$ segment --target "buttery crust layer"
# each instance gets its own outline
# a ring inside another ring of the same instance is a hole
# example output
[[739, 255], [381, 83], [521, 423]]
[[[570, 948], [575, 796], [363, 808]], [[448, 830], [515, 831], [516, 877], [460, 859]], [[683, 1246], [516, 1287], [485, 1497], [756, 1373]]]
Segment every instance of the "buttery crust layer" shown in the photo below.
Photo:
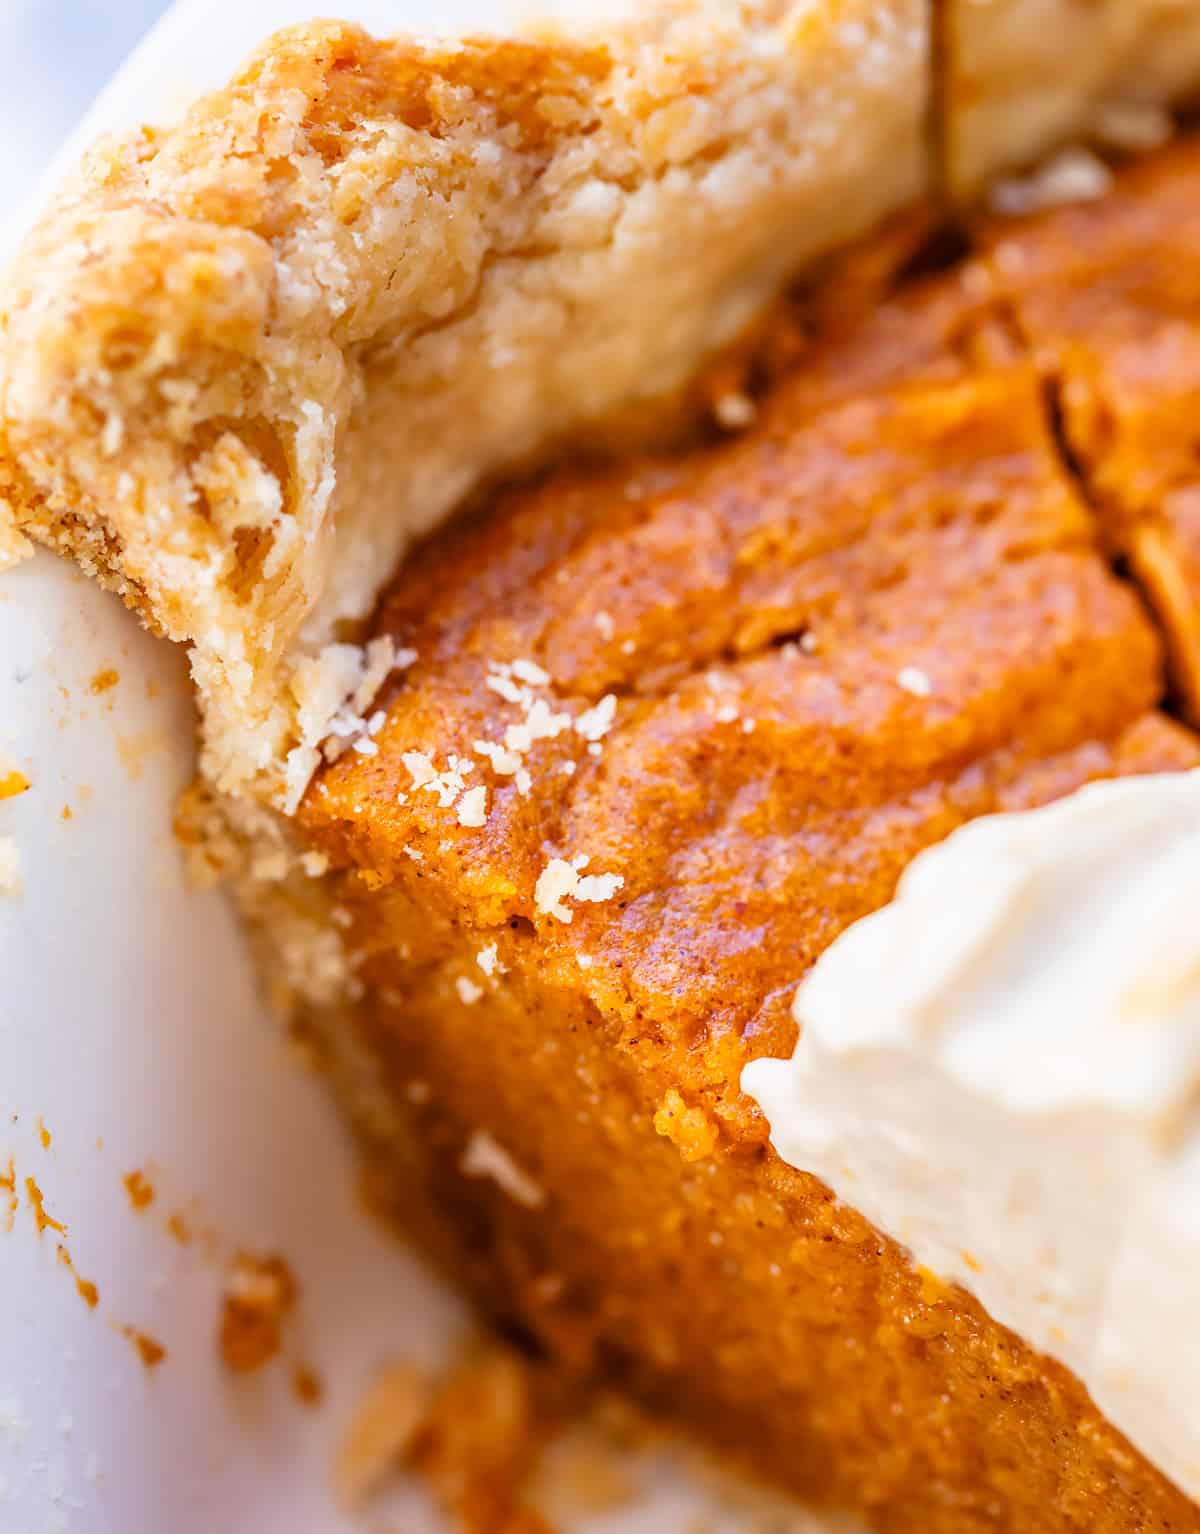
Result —
[[[0, 560], [21, 557], [28, 535], [71, 553], [166, 634], [190, 645], [202, 714], [204, 775], [222, 793], [293, 809], [332, 720], [377, 683], [377, 671], [347, 645], [406, 546], [483, 482], [600, 432], [644, 433], [707, 359], [736, 337], [800, 268], [941, 183], [972, 193], [983, 175], [1087, 130], [1105, 104], [1173, 102], [1200, 80], [1200, 19], [1177, 0], [944, 0], [935, 17], [929, 0], [659, 1], [629, 25], [575, 38], [426, 45], [323, 22], [276, 36], [225, 90], [196, 102], [179, 125], [99, 145], [30, 237], [7, 280], [0, 323]], [[936, 114], [946, 163], [934, 166], [930, 130]]]
[[197, 102], [177, 127], [101, 144], [28, 240], [5, 287], [0, 354], [0, 493], [9, 507], [3, 547], [15, 555], [19, 529], [72, 553], [168, 635], [189, 644], [204, 717], [204, 773], [222, 791], [295, 804], [332, 716], [362, 684], [362, 667], [334, 643], [363, 618], [406, 545], [485, 479], [684, 388], [703, 359], [736, 337], [799, 266], [919, 196], [927, 184], [928, 22], [926, 0], [832, 0], [826, 4], [716, 1], [700, 6], [666, 3], [602, 39], [424, 45], [327, 22], [280, 33], [226, 90]]

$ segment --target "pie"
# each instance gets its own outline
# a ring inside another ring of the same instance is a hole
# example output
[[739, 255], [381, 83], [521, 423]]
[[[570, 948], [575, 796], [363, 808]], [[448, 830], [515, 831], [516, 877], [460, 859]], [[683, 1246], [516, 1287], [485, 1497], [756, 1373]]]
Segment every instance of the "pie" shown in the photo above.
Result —
[[28, 536], [67, 550], [191, 653], [203, 720], [201, 774], [181, 817], [198, 864], [232, 883], [277, 1005], [315, 1044], [404, 1223], [489, 1312], [567, 1365], [616, 1382], [813, 1503], [853, 1509], [880, 1530], [1200, 1530], [1200, 1343], [1194, 1338], [1200, 953], [1189, 931], [1200, 862], [1200, 474], [1190, 417], [1200, 376], [1200, 142], [1186, 136], [1113, 169], [1097, 158], [1087, 200], [1016, 219], [944, 204], [1127, 111], [1159, 111], [1200, 83], [1198, 28], [1180, 4], [796, 4], [665, 6], [614, 32], [433, 49], [325, 23], [285, 33], [174, 128], [99, 147], [31, 237], [9, 283], [0, 356], [0, 473], [14, 554]]

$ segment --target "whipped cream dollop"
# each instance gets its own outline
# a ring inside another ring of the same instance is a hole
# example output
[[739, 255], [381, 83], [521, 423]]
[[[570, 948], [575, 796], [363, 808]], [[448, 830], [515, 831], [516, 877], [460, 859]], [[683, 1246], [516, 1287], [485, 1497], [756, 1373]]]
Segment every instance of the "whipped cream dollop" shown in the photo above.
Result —
[[1073, 1371], [1111, 1422], [1189, 1495], [1200, 1500], [1200, 781], [1199, 770], [1096, 784], [1044, 809], [977, 819], [914, 860], [888, 906], [854, 924], [828, 949], [798, 991], [793, 1009], [802, 1033], [791, 1060], [760, 1059], [744, 1069], [743, 1086], [763, 1106], [779, 1156], [819, 1178], [934, 1273], [971, 1291], [995, 1319]]

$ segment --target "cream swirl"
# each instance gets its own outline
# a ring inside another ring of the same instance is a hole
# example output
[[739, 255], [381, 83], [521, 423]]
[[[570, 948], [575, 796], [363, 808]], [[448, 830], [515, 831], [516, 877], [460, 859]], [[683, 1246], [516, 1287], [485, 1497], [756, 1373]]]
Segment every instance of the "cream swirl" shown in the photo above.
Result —
[[1200, 770], [1092, 785], [1045, 809], [976, 820], [913, 861], [889, 906], [851, 926], [826, 952], [797, 992], [794, 1011], [802, 1033], [791, 1060], [760, 1060], [747, 1067], [742, 1082], [766, 1112], [778, 1154], [821, 1179], [933, 1272], [970, 1290], [997, 1320], [1073, 1370], [1114, 1425], [1193, 1498], [1200, 1492], [1200, 1111]]

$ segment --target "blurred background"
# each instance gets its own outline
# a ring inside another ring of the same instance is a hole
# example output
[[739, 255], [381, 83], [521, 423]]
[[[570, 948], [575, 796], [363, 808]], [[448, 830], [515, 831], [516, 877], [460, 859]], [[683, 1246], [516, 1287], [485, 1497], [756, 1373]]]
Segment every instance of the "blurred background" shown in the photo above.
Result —
[[82, 115], [97, 92], [142, 35], [168, 7], [168, 0], [0, 0], [0, 224], [31, 194], [55, 150]]

